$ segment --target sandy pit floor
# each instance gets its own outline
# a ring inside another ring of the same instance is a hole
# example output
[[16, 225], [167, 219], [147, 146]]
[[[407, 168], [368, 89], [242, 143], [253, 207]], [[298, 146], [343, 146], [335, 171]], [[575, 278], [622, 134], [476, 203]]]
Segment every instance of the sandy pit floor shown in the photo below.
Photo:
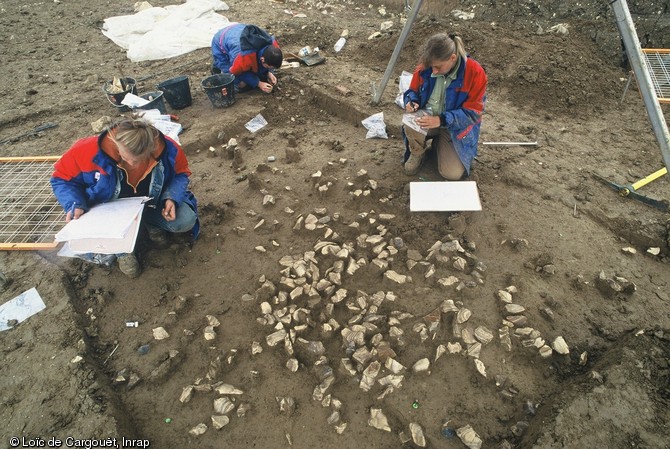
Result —
[[[102, 84], [121, 73], [137, 78], [140, 93], [152, 91], [161, 80], [188, 74], [194, 104], [174, 111], [185, 130], [180, 136], [193, 173], [191, 187], [201, 203], [202, 236], [194, 243], [177, 237], [163, 250], [141, 239], [136, 250], [144, 273], [131, 281], [118, 271], [58, 257], [54, 251], [0, 251], [0, 303], [35, 286], [47, 308], [0, 336], [0, 410], [2, 447], [60, 439], [63, 447], [97, 443], [161, 448], [278, 447], [665, 448], [670, 440], [669, 214], [618, 194], [593, 176], [594, 172], [617, 184], [631, 184], [664, 166], [635, 83], [621, 102], [626, 77], [613, 12], [598, 2], [424, 2], [379, 105], [371, 105], [371, 84], [380, 82], [407, 15], [400, 3], [235, 0], [224, 13], [230, 20], [259, 24], [275, 35], [284, 49], [294, 52], [307, 45], [320, 48], [326, 63], [280, 70], [278, 92], [239, 94], [230, 108], [214, 109], [199, 84], [209, 73], [209, 48], [167, 60], [134, 63], [99, 31], [105, 18], [134, 12], [132, 3], [70, 1], [0, 4], [0, 36], [4, 74], [0, 84], [0, 141], [0, 157], [60, 155], [78, 138], [92, 134], [91, 121], [120, 117], [101, 92]], [[489, 86], [478, 157], [472, 168], [483, 206], [482, 212], [410, 213], [409, 182], [439, 180], [431, 159], [414, 178], [402, 173], [401, 111], [394, 103], [398, 74], [414, 68], [422, 42], [435, 31], [460, 31], [469, 52], [488, 70]], [[669, 6], [640, 1], [631, 7], [644, 48], [670, 48]], [[361, 119], [383, 111], [388, 139], [367, 139]], [[670, 199], [667, 175], [645, 186], [641, 192], [660, 201]], [[253, 135], [243, 125], [260, 113], [269, 124]], [[344, 29], [350, 30], [345, 48], [337, 54], [331, 48]], [[35, 135], [11, 140], [47, 122], [59, 125]], [[487, 145], [492, 142], [538, 142], [529, 146]], [[475, 12], [471, 20], [458, 19], [452, 10]], [[153, 331], [161, 326], [170, 337], [156, 341]], [[389, 20], [392, 27], [369, 40]], [[553, 31], [567, 23], [567, 34]]]

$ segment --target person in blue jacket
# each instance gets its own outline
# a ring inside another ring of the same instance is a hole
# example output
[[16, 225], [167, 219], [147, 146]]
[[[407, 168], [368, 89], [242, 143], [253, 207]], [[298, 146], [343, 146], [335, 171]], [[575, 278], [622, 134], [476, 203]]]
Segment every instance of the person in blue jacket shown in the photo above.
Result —
[[[123, 119], [98, 135], [78, 140], [55, 164], [51, 180], [53, 192], [66, 213], [66, 222], [78, 219], [93, 206], [119, 198], [145, 196], [150, 198], [145, 206], [142, 219], [151, 240], [161, 246], [168, 244], [168, 233], [181, 233], [191, 231], [195, 239], [198, 235], [199, 229], [196, 198], [188, 189], [190, 172], [185, 154], [179, 145], [142, 119]], [[134, 254], [119, 254], [117, 258], [122, 272], [130, 277], [137, 277], [140, 273], [140, 265]], [[99, 260], [94, 255], [90, 255], [89, 260]]]
[[218, 31], [212, 39], [212, 54], [213, 58], [212, 73], [232, 73], [235, 77], [235, 86], [239, 91], [249, 90], [257, 88], [266, 93], [271, 93], [277, 81], [273, 71], [281, 66], [283, 59], [283, 54], [275, 38], [257, 26], [238, 23], [228, 26]]
[[441, 176], [448, 180], [461, 180], [470, 174], [471, 164], [476, 155], [482, 116], [486, 100], [487, 75], [481, 65], [466, 54], [461, 37], [456, 34], [441, 34], [432, 35], [424, 45], [420, 62], [413, 75], [409, 88], [404, 94], [405, 111], [412, 113], [418, 112], [415, 122], [423, 132], [418, 131], [404, 125], [402, 131], [405, 148], [405, 160], [404, 167], [406, 174], [413, 175], [417, 173], [424, 159], [427, 148], [426, 141], [432, 139], [432, 146], [437, 152], [438, 170]]

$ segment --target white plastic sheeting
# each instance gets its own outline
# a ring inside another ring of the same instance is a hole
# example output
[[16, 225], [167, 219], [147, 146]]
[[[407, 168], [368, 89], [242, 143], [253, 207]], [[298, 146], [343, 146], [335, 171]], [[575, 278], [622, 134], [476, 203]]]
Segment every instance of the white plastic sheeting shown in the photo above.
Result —
[[188, 0], [183, 4], [164, 7], [152, 7], [130, 15], [112, 17], [105, 19], [102, 31], [104, 35], [121, 47], [127, 50], [127, 57], [134, 62], [171, 58], [201, 48], [210, 47], [212, 38], [217, 31], [231, 23], [228, 19], [216, 12], [230, 9], [227, 4], [219, 0]]

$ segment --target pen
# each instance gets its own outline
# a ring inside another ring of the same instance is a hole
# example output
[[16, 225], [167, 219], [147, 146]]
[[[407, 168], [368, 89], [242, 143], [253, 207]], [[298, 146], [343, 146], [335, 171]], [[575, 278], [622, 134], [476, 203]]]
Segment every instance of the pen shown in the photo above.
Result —
[[[154, 197], [149, 197], [142, 201], [142, 204], [145, 204], [154, 199]], [[156, 208], [156, 205], [154, 204], [150, 204], [146, 206], [152, 208]]]

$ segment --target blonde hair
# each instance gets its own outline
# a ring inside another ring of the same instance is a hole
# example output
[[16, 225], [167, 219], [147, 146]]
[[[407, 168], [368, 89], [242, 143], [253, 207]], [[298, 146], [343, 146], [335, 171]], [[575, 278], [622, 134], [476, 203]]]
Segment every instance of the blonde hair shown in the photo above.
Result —
[[445, 61], [451, 57], [455, 53], [465, 59], [467, 56], [461, 36], [456, 33], [449, 34], [441, 33], [432, 36], [427, 40], [423, 48], [421, 59], [421, 63], [425, 68], [430, 67], [434, 62]]
[[136, 156], [151, 155], [155, 148], [155, 139], [158, 135], [158, 131], [146, 120], [137, 118], [131, 119], [126, 118], [118, 122], [111, 128], [113, 131], [110, 136], [116, 145], [121, 145], [125, 148], [132, 154]]

